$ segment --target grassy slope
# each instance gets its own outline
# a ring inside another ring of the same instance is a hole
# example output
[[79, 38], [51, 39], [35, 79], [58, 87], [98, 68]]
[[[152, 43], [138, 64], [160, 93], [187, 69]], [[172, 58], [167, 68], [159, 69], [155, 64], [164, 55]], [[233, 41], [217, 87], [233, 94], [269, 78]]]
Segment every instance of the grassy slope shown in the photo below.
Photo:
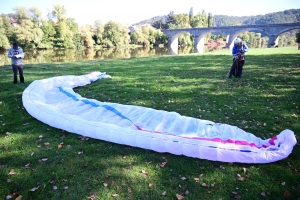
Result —
[[[95, 196], [99, 199], [177, 199], [176, 193], [188, 199], [229, 199], [241, 197], [245, 199], [284, 199], [290, 195], [289, 199], [296, 199], [300, 197], [300, 148], [298, 142], [289, 158], [277, 162], [263, 165], [257, 164], [221, 163], [162, 153], [86, 138], [81, 138], [77, 135], [53, 128], [31, 117], [22, 106], [22, 90], [34, 80], [69, 74], [79, 75], [94, 71], [105, 71], [114, 78], [99, 81], [81, 88], [76, 88], [75, 91], [85, 97], [109, 102], [136, 105], [177, 112], [184, 115], [237, 126], [262, 138], [269, 138], [287, 128], [294, 131], [299, 142], [300, 126], [299, 119], [300, 53], [294, 48], [262, 49], [252, 49], [247, 55], [242, 79], [225, 79], [232, 60], [229, 50], [197, 55], [184, 55], [126, 59], [121, 60], [94, 61], [71, 63], [25, 64], [25, 86], [12, 84], [12, 72], [10, 68], [4, 67], [0, 68], [0, 119], [1, 123], [0, 142], [0, 199], [14, 193], [13, 200], [20, 194], [25, 199], [85, 199]], [[13, 168], [14, 174], [8, 175]], [[115, 198], [112, 194], [119, 194]], [[163, 161], [167, 163], [162, 167]]]

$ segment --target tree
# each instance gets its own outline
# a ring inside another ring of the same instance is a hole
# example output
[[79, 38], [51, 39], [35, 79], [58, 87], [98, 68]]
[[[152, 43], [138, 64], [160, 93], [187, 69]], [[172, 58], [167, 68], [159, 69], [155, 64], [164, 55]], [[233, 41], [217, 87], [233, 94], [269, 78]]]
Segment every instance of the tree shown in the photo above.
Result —
[[205, 12], [203, 9], [202, 13], [200, 12], [192, 18], [191, 23], [190, 21], [190, 26], [194, 28], [208, 27], [208, 20]]
[[212, 27], [213, 23], [213, 16], [211, 12], [209, 12], [208, 15], [207, 19], [208, 23], [207, 22], [208, 26], [208, 27]]
[[130, 38], [129, 33], [129, 29], [121, 24], [116, 22], [109, 21], [104, 27], [103, 37], [104, 41], [103, 42], [105, 46], [110, 47], [112, 46], [110, 45], [117, 46], [125, 45], [129, 44], [129, 40]]
[[31, 18], [31, 16], [29, 12], [26, 11], [28, 10], [24, 7], [14, 7], [13, 9], [15, 12], [14, 18], [18, 20], [18, 23], [21, 23], [22, 20], [29, 19]]
[[145, 41], [148, 41], [148, 35], [145, 34], [145, 31], [143, 31], [143, 27], [139, 26], [137, 26], [132, 34], [131, 33], [130, 39], [132, 44], [141, 45], [143, 45], [143, 43], [147, 44], [149, 43]]
[[51, 20], [54, 24], [55, 32], [56, 30], [55, 39], [53, 40], [54, 44], [54, 47], [63, 48], [75, 48], [76, 46], [76, 38], [79, 38], [75, 35], [78, 33], [78, 27], [77, 23], [74, 22], [74, 19], [65, 17], [66, 10], [64, 6], [56, 5], [54, 5], [53, 9], [48, 15], [49, 20]]
[[41, 43], [38, 47], [39, 48], [44, 48], [49, 49], [53, 48], [53, 43], [56, 32], [51, 22], [49, 21], [42, 21], [42, 25], [41, 28], [44, 34], [43, 33], [43, 37]]
[[36, 27], [39, 27], [41, 20], [42, 12], [40, 11], [41, 10], [35, 7], [31, 7], [30, 9], [29, 7], [29, 12], [31, 16], [31, 20], [32, 20]]
[[0, 20], [0, 48], [7, 49], [10, 47], [9, 41], [6, 35], [6, 31], [4, 27], [4, 23], [1, 15]]
[[191, 7], [189, 13], [189, 19], [191, 23], [193, 16], [194, 18], [194, 14], [193, 7]]
[[66, 14], [66, 10], [64, 6], [56, 5], [54, 5], [53, 8], [52, 12], [48, 13], [48, 18], [53, 20], [60, 21], [64, 18], [65, 18], [64, 15]]
[[184, 28], [190, 28], [191, 26], [190, 27], [189, 16], [186, 14], [175, 14], [173, 17], [174, 20], [169, 24], [169, 28], [171, 29]]
[[9, 19], [3, 14], [2, 15], [1, 13], [0, 18], [2, 18], [2, 24], [3, 22], [2, 28], [5, 29], [4, 35], [5, 34], [9, 41], [12, 41], [12, 38], [14, 34], [14, 26], [12, 25], [11, 24]]
[[13, 9], [15, 12], [14, 16], [18, 19], [17, 24], [17, 25], [14, 29], [14, 34], [15, 40], [19, 42], [21, 47], [22, 46], [25, 48], [37, 48], [41, 43], [43, 36], [43, 32], [41, 28], [39, 27], [39, 23], [33, 20], [38, 20], [38, 16], [39, 17], [41, 12], [38, 9], [34, 8], [29, 9], [29, 11], [24, 7], [16, 7]]
[[92, 27], [91, 25], [87, 25], [82, 29], [81, 33], [81, 37], [82, 45], [88, 48], [89, 48], [93, 47], [94, 41], [92, 37], [93, 35]]
[[18, 26], [16, 26], [16, 31], [15, 33], [17, 40], [20, 44], [22, 46], [25, 48], [35, 48], [39, 46], [42, 40], [43, 36], [43, 32], [41, 29], [34, 26], [33, 22], [27, 19], [26, 20], [22, 20], [21, 24]]
[[104, 28], [103, 24], [102, 24], [101, 20], [96, 20], [95, 23], [95, 27], [93, 39], [94, 39], [95, 43], [96, 44], [100, 45], [102, 43]]

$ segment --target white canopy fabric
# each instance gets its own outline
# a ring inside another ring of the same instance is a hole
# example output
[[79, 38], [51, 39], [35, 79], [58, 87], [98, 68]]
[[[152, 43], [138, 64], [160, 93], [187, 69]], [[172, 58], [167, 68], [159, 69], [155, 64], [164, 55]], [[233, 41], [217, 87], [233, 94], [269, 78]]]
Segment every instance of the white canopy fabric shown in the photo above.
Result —
[[174, 154], [215, 161], [249, 163], [268, 163], [277, 161], [286, 158], [292, 151], [294, 146], [297, 142], [293, 131], [289, 130], [283, 130], [280, 134], [269, 139], [263, 140], [235, 126], [183, 116], [175, 112], [170, 112], [137, 106], [129, 105], [123, 105], [115, 103], [102, 102], [92, 99], [87, 99], [74, 92], [72, 88], [89, 84], [94, 81], [104, 78], [110, 78], [110, 76], [100, 72], [93, 72], [88, 74], [79, 76], [68, 75], [33, 81], [24, 91], [22, 98], [24, 106], [30, 115], [43, 122], [53, 127], [84, 136], [116, 143], [153, 150], [157, 152], [168, 152]]

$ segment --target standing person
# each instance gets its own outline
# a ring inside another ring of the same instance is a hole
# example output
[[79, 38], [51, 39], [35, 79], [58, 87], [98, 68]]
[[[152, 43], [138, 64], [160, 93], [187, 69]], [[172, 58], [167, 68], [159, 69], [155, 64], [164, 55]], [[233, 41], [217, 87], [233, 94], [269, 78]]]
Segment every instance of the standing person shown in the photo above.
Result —
[[232, 76], [232, 75], [238, 78], [241, 78], [242, 74], [243, 67], [245, 62], [245, 57], [244, 53], [248, 51], [248, 48], [246, 44], [243, 44], [242, 40], [239, 38], [237, 38], [234, 42], [234, 46], [232, 49], [232, 54], [234, 58], [233, 59], [233, 63], [229, 72], [229, 74], [227, 78], [231, 78]]
[[15, 85], [18, 81], [17, 80], [18, 71], [19, 73], [20, 81], [23, 85], [24, 83], [23, 69], [22, 62], [23, 57], [24, 59], [24, 54], [22, 49], [19, 47], [17, 42], [14, 42], [12, 47], [8, 50], [8, 57], [11, 58], [12, 68], [14, 76], [14, 83]]

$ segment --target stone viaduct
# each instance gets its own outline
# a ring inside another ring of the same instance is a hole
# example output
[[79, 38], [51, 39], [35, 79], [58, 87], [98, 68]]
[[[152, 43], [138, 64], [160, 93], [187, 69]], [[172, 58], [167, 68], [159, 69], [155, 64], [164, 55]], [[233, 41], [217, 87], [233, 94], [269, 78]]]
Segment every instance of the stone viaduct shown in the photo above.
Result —
[[190, 33], [194, 38], [194, 53], [202, 53], [204, 50], [204, 40], [205, 36], [209, 33], [216, 34], [222, 34], [227, 35], [228, 39], [228, 46], [230, 49], [233, 47], [233, 43], [236, 37], [240, 34], [247, 31], [252, 32], [256, 32], [261, 33], [261, 37], [265, 37], [265, 36], [269, 37], [268, 47], [275, 46], [278, 42], [278, 36], [281, 34], [294, 29], [300, 29], [300, 23], [287, 23], [283, 24], [277, 24], [255, 25], [232, 26], [201, 28], [174, 29], [162, 30], [162, 32], [166, 34], [169, 38], [169, 50], [171, 54], [178, 54], [178, 38], [181, 34], [186, 33]]

